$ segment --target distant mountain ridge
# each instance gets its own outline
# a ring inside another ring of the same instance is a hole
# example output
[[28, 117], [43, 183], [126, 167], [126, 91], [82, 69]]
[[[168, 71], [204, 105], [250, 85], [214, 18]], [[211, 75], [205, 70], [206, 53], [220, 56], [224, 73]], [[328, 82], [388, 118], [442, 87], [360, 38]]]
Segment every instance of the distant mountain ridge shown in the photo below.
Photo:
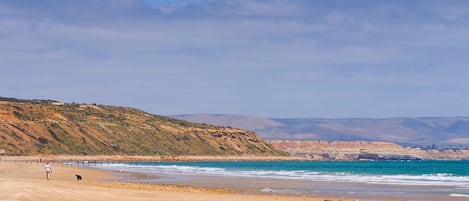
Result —
[[383, 118], [379, 119], [367, 118], [346, 118], [334, 119], [312, 118], [270, 118], [256, 117], [245, 115], [233, 115], [227, 114], [221, 115], [199, 114], [189, 115], [177, 115], [173, 117], [186, 120], [193, 122], [204, 123], [222, 126], [230, 126], [253, 131], [265, 139], [306, 140], [322, 140], [361, 141], [381, 141], [397, 143], [402, 145], [421, 146], [430, 146], [434, 144], [441, 146], [448, 146], [469, 145], [469, 117], [427, 117], [405, 118]]
[[31, 155], [40, 154], [59, 155], [63, 154], [74, 155], [204, 155], [284, 155], [284, 153], [276, 150], [269, 144], [264, 141], [253, 132], [239, 129], [194, 123], [167, 117], [150, 114], [134, 108], [89, 104], [80, 104], [74, 103], [66, 104], [51, 100], [23, 100], [0, 97], [0, 150], [5, 151], [7, 155]]

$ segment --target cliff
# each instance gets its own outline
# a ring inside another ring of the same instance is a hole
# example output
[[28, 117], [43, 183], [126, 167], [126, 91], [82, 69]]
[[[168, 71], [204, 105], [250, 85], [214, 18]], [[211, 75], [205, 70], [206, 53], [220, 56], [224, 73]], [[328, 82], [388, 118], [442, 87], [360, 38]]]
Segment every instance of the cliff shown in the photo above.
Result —
[[290, 153], [290, 155], [307, 159], [322, 160], [407, 160], [424, 159], [447, 160], [465, 160], [469, 159], [469, 150], [451, 149], [439, 149], [425, 150], [417, 148], [404, 147], [393, 143], [383, 142], [374, 142], [356, 141], [352, 142], [338, 141], [311, 141], [289, 140], [270, 140], [269, 142], [277, 149]]
[[282, 155], [283, 153], [275, 150], [271, 145], [266, 143], [253, 132], [245, 130], [194, 123], [151, 114], [134, 108], [89, 104], [64, 104], [56, 101], [46, 100], [22, 100], [7, 98], [0, 98], [0, 150], [5, 150], [7, 155], [63, 154], [80, 155], [94, 155], [103, 154], [114, 155], [118, 154], [131, 155]]

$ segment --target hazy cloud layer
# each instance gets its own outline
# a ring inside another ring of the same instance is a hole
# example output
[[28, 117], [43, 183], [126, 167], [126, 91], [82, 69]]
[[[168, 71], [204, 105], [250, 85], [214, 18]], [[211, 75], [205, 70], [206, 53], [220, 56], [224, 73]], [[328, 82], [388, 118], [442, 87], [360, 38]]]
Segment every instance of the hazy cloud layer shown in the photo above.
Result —
[[379, 117], [402, 116], [469, 116], [469, 88], [469, 46], [469, 1], [374, 1], [308, 1], [259, 0], [159, 1], [103, 0], [76, 1], [48, 0], [27, 1], [23, 0], [0, 0], [0, 96], [24, 98], [49, 98], [69, 102], [89, 102], [137, 107], [156, 114], [218, 113], [252, 114], [270, 117]]

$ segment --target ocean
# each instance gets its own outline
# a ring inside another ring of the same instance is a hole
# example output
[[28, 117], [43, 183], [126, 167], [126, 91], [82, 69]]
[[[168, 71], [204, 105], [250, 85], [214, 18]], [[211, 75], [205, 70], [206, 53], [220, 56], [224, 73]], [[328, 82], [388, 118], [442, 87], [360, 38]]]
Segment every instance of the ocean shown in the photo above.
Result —
[[435, 200], [469, 200], [469, 161], [424, 161], [411, 160], [407, 161], [354, 161], [350, 162], [334, 161], [257, 161], [247, 162], [243, 161], [237, 162], [147, 162], [115, 163], [103, 164], [100, 168], [122, 173], [139, 173], [147, 177], [122, 177], [122, 180], [133, 182], [143, 182], [165, 184], [196, 185], [196, 186], [230, 188], [255, 193], [271, 193], [318, 196], [336, 196], [348, 198], [361, 198], [361, 200], [382, 200], [382, 198], [412, 200]]

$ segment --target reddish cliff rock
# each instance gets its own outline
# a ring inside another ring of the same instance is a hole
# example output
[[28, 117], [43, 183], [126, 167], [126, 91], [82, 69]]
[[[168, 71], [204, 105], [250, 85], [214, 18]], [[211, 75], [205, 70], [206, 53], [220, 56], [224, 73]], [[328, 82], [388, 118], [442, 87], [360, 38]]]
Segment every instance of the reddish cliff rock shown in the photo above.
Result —
[[383, 160], [416, 159], [439, 159], [456, 160], [469, 159], [469, 150], [448, 149], [436, 150], [424, 150], [417, 148], [404, 147], [393, 143], [383, 142], [372, 142], [356, 141], [352, 142], [338, 141], [323, 141], [279, 140], [270, 140], [269, 142], [277, 149], [290, 153], [291, 156], [303, 157], [307, 159], [324, 160]]

